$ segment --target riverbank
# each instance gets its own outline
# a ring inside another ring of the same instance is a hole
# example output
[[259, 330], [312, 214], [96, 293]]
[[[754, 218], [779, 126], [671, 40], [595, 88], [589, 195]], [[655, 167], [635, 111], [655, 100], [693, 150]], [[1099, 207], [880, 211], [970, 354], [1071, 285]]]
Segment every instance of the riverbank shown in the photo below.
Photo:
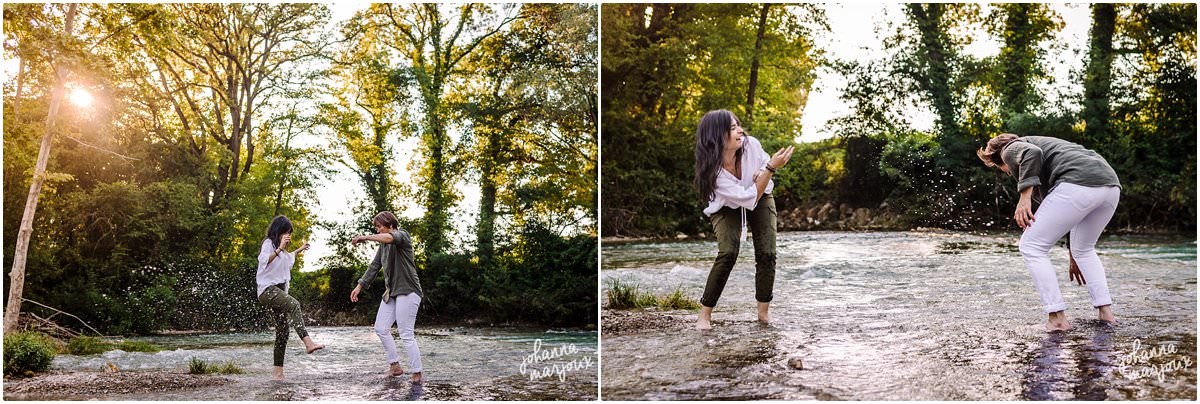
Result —
[[129, 394], [162, 393], [224, 385], [234, 382], [229, 378], [210, 375], [197, 375], [167, 371], [90, 372], [70, 372], [57, 371], [26, 378], [5, 378], [4, 389], [4, 399], [68, 400], [89, 399], [99, 396], [107, 396]]
[[666, 332], [687, 330], [689, 325], [696, 320], [687, 316], [673, 315], [658, 311], [632, 309], [628, 310], [617, 310], [604, 308], [602, 312], [602, 331], [606, 337], [635, 334], [650, 331], [661, 331]]

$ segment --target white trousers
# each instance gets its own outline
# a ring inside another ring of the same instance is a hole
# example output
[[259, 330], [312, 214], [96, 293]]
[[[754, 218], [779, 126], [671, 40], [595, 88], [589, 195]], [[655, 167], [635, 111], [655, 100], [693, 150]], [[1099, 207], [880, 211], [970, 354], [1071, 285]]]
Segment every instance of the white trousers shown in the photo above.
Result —
[[1024, 232], [1021, 238], [1019, 248], [1039, 294], [1046, 314], [1067, 309], [1058, 286], [1055, 269], [1051, 265], [1048, 252], [1063, 235], [1070, 233], [1070, 250], [1085, 280], [1093, 308], [1112, 304], [1107, 284], [1104, 268], [1095, 250], [1095, 244], [1116, 210], [1120, 195], [1120, 188], [1115, 186], [1088, 187], [1062, 182], [1045, 198], [1035, 213], [1035, 221]]
[[392, 324], [397, 325], [400, 340], [404, 343], [409, 361], [409, 372], [413, 373], [422, 372], [422, 365], [420, 353], [415, 337], [414, 329], [417, 313], [420, 306], [421, 297], [415, 293], [396, 296], [388, 302], [381, 301], [375, 322], [374, 329], [381, 341], [387, 356], [389, 363], [398, 363], [400, 359], [391, 332]]

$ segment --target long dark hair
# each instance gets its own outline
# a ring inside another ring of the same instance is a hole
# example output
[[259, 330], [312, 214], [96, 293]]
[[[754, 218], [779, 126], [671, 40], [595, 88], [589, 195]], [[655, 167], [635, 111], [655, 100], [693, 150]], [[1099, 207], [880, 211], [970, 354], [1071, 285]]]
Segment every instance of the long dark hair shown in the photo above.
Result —
[[273, 219], [268, 228], [266, 238], [271, 241], [275, 249], [279, 248], [282, 234], [293, 233], [293, 226], [289, 219], [283, 215], [279, 215]]
[[[721, 167], [724, 147], [731, 127], [738, 119], [732, 112], [722, 109], [707, 112], [701, 119], [696, 132], [695, 155], [694, 183], [702, 203], [707, 204], [715, 195], [715, 185], [718, 171]], [[738, 149], [736, 153], [736, 161], [740, 164], [743, 149]]]

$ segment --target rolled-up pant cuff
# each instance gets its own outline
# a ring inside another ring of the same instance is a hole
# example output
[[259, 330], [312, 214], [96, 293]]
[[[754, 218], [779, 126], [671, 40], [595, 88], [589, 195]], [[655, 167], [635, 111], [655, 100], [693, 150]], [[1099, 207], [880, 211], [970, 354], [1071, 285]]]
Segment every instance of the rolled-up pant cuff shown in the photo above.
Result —
[[1064, 302], [1060, 304], [1057, 304], [1044, 306], [1044, 310], [1047, 314], [1066, 310], [1067, 306]]

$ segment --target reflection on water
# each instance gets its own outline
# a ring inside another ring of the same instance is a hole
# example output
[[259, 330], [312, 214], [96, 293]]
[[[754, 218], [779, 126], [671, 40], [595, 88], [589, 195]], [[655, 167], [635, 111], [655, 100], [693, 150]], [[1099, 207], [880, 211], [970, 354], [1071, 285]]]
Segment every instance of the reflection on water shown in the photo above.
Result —
[[[379, 340], [371, 327], [309, 327], [309, 332], [314, 340], [328, 347], [312, 355], [305, 354], [301, 343], [292, 334], [285, 363], [286, 381], [271, 381], [273, 332], [232, 333], [132, 338], [164, 346], [166, 350], [156, 353], [113, 351], [91, 356], [59, 355], [51, 365], [54, 371], [99, 371], [108, 361], [125, 371], [153, 371], [186, 372], [192, 357], [211, 363], [233, 362], [245, 370], [247, 374], [223, 376], [235, 381], [230, 384], [193, 390], [120, 395], [108, 397], [45, 397], [52, 398], [147, 400], [410, 400], [427, 399], [450, 400], [592, 399], [596, 398], [597, 366], [571, 372], [564, 382], [555, 377], [532, 380], [519, 370], [523, 360], [532, 353], [535, 341], [541, 339], [543, 350], [573, 344], [578, 348], [578, 353], [547, 362], [551, 364], [589, 357], [596, 363], [596, 332], [577, 332], [458, 328], [451, 330], [417, 331], [424, 365], [423, 384], [411, 384], [407, 374], [402, 377], [385, 377], [388, 364]], [[405, 351], [400, 349], [401, 364], [406, 367]], [[40, 397], [18, 397], [32, 400]]]
[[[998, 400], [1031, 399], [1187, 399], [1196, 398], [1196, 246], [1194, 240], [1126, 236], [1104, 239], [1098, 247], [1106, 266], [1120, 326], [1113, 328], [1096, 321], [1085, 287], [1067, 283], [1067, 259], [1064, 247], [1051, 251], [1074, 330], [1049, 335], [1041, 327], [1044, 318], [1036, 292], [1016, 248], [1018, 235], [938, 232], [874, 233], [807, 232], [779, 234], [775, 298], [770, 327], [755, 324], [752, 249], [745, 248], [714, 314], [715, 330], [703, 334], [683, 327], [621, 335], [604, 335], [604, 399], [869, 399]], [[712, 242], [694, 241], [678, 243], [641, 243], [603, 246], [604, 280], [618, 278], [664, 295], [679, 287], [694, 299], [700, 295], [716, 248]], [[1163, 383], [1151, 378], [1129, 378], [1117, 371], [1119, 361], [1131, 355], [1135, 340], [1146, 346], [1175, 345], [1175, 358], [1189, 358], [1193, 366], [1167, 373]], [[687, 315], [694, 322], [694, 311], [669, 311], [673, 315]], [[802, 370], [789, 365], [792, 359], [803, 361]]]

